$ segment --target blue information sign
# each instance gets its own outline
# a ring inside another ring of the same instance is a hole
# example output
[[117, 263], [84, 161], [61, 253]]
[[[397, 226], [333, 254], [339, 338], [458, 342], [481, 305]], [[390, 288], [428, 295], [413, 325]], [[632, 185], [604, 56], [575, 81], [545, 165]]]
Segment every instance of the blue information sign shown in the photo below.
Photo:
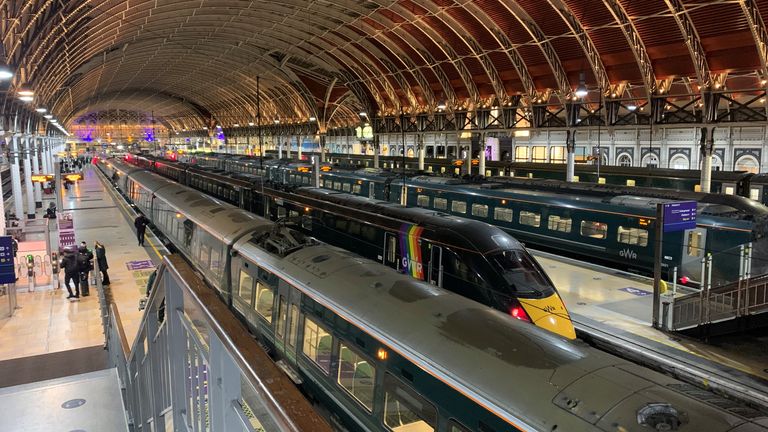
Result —
[[682, 202], [663, 203], [663, 232], [671, 232], [680, 231], [688, 229], [692, 229], [696, 227], [696, 217], [697, 203], [694, 201], [686, 201]]
[[0, 236], [0, 284], [4, 284], [15, 283], [16, 280], [13, 251], [13, 241], [11, 236]]

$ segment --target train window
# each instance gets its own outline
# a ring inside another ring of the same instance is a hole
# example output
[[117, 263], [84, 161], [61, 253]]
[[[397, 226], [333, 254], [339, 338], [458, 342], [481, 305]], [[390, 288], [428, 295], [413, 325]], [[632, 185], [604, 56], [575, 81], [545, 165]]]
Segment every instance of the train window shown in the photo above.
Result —
[[580, 227], [580, 234], [585, 237], [588, 237], [596, 239], [605, 239], [607, 235], [607, 224], [598, 222], [588, 221], [582, 221]]
[[199, 261], [203, 266], [205, 268], [209, 268], [210, 264], [210, 259], [211, 251], [209, 246], [205, 244], [200, 244], [200, 248]]
[[449, 422], [449, 425], [448, 432], [470, 432], [470, 429], [462, 425], [455, 420], [451, 419]]
[[451, 211], [455, 213], [460, 213], [465, 214], [467, 209], [467, 205], [466, 202], [462, 201], [453, 200], [451, 204]]
[[366, 408], [369, 412], [372, 411], [375, 380], [375, 368], [372, 363], [368, 361], [358, 354], [345, 344], [340, 345], [339, 365], [337, 383]]
[[291, 304], [290, 313], [290, 323], [288, 343], [291, 347], [296, 346], [298, 327], [299, 313], [297, 304]]
[[210, 269], [217, 277], [221, 277], [221, 272], [223, 267], [221, 261], [221, 249], [219, 245], [215, 245], [210, 247]]
[[355, 236], [359, 236], [361, 231], [361, 225], [358, 221], [354, 220], [350, 220], [348, 231], [349, 234]]
[[238, 290], [238, 296], [250, 306], [251, 306], [252, 297], [253, 289], [253, 278], [249, 274], [242, 270], [240, 270]]
[[619, 225], [617, 235], [619, 243], [642, 246], [648, 246], [648, 231], [644, 229], [636, 228], [626, 228]]
[[434, 200], [434, 208], [440, 210], [446, 210], [447, 208], [447, 200], [448, 199], [435, 197]]
[[523, 225], [535, 227], [540, 227], [540, 222], [541, 216], [539, 213], [527, 211], [520, 211], [519, 222], [522, 226]]
[[343, 191], [348, 192], [352, 191], [351, 190], [351, 185], [347, 183], [343, 183], [342, 186]]
[[426, 195], [418, 195], [417, 198], [417, 206], [422, 207], [429, 207], [430, 205], [430, 197]]
[[633, 179], [627, 179], [626, 181], [626, 185], [629, 186], [633, 187], [636, 186], [636, 181]]
[[333, 189], [337, 190], [341, 190], [341, 183], [339, 182], [334, 182], [333, 185]]
[[286, 323], [287, 311], [287, 304], [284, 296], [279, 296], [278, 313], [278, 318], [276, 330], [276, 335], [281, 338], [284, 336]]
[[479, 204], [472, 204], [471, 211], [472, 215], [475, 216], [480, 217], [484, 217], [482, 218], [488, 217], [488, 207], [487, 205]]
[[187, 219], [184, 222], [184, 246], [188, 249], [190, 248], [192, 241], [194, 229], [194, 224], [191, 220]]
[[361, 192], [361, 185], [359, 184], [354, 184], [352, 188], [352, 193], [355, 194], [360, 194]]
[[271, 323], [273, 313], [274, 293], [272, 288], [261, 281], [257, 281], [256, 286], [256, 297], [255, 306], [256, 310], [266, 321]]
[[303, 340], [303, 353], [328, 375], [330, 370], [333, 343], [332, 335], [321, 327], [310, 318], [306, 316], [305, 320]]
[[699, 257], [703, 256], [702, 232], [692, 231], [688, 231], [687, 255], [694, 257]]
[[501, 221], [512, 222], [513, 218], [513, 210], [508, 208], [496, 207], [494, 210], [494, 219]]
[[366, 240], [370, 242], [376, 242], [376, 234], [377, 232], [375, 227], [363, 224], [361, 230], [361, 237]]
[[751, 188], [750, 191], [750, 199], [757, 201], [759, 201], [760, 197], [760, 189], [758, 188]]
[[434, 431], [436, 426], [437, 414], [435, 407], [419, 394], [389, 374], [385, 374], [384, 380], [385, 402], [384, 409], [384, 424], [393, 431], [398, 432], [403, 431], [426, 432]]
[[393, 236], [387, 236], [387, 263], [395, 263], [397, 259], [396, 257], [397, 247], [397, 237]]
[[726, 186], [725, 189], [724, 193], [727, 195], [734, 195], [734, 189], [736, 189], [732, 186]]
[[548, 229], [550, 230], [568, 233], [570, 233], [572, 228], [572, 219], [568, 218], [564, 218], [556, 215], [550, 215], [548, 218]]

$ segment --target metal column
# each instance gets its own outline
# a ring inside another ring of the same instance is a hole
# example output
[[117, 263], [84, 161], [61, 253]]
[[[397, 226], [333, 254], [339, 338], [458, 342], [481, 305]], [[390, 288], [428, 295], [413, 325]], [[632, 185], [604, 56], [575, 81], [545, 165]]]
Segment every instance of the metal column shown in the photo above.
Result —
[[425, 160], [426, 148], [423, 141], [423, 135], [418, 135], [418, 141], [419, 139], [418, 148], [418, 169], [422, 172], [425, 168]]
[[[297, 154], [297, 160], [301, 161], [302, 159], [302, 137], [300, 134], [297, 138], [298, 145]], [[321, 153], [322, 151], [322, 143], [321, 145]]]
[[575, 178], [575, 141], [576, 129], [569, 129], [567, 132], [566, 144], [567, 156], [566, 163], [567, 161], [567, 165], [566, 182], [573, 182]]
[[467, 175], [471, 176], [472, 172], [472, 144], [471, 139], [468, 144], [466, 156], [465, 161], [466, 169], [465, 171]]
[[[34, 174], [41, 174], [39, 161], [38, 140], [37, 136], [33, 136], [29, 141], [31, 149], [32, 166]], [[34, 190], [35, 208], [42, 208], [42, 184], [38, 182], [33, 184]]]
[[23, 155], [25, 192], [27, 197], [27, 219], [34, 219], [36, 210], [35, 203], [35, 192], [31, 178], [32, 172], [30, 158], [33, 136], [31, 135], [25, 135], [23, 138]]
[[486, 147], [485, 138], [485, 134], [480, 134], [480, 142], [479, 165], [479, 176], [485, 177], [486, 172], [486, 155], [485, 151]]
[[701, 169], [700, 188], [702, 193], [710, 193], [711, 189], [712, 166], [712, 162], [714, 147], [714, 126], [706, 126], [701, 129], [700, 151], [702, 160]]
[[19, 140], [21, 136], [19, 133], [13, 135], [10, 155], [11, 159], [11, 166], [12, 188], [14, 203], [14, 213], [19, 220], [23, 223], [24, 217], [23, 218], [24, 211], [22, 195], [19, 161], [20, 155], [20, 145]]

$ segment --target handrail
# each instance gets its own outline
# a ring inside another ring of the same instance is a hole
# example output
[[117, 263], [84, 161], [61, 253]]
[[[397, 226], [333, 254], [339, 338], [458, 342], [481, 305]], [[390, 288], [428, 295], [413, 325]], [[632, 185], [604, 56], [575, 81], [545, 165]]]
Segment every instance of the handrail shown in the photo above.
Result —
[[117, 305], [113, 302], [109, 304], [110, 315], [114, 321], [123, 353], [126, 361], [127, 361], [130, 355], [131, 351], [124, 329]]

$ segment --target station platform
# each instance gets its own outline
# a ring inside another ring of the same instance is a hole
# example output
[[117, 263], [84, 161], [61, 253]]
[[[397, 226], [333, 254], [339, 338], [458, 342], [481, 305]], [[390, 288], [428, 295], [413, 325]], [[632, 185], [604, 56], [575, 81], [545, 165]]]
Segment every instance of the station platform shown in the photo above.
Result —
[[[113, 299], [120, 309], [124, 328], [131, 344], [143, 313], [138, 309], [139, 299], [145, 296], [147, 279], [153, 270], [160, 256], [154, 247], [156, 240], [148, 236], [147, 247], [138, 247], [133, 228], [133, 214], [122, 200], [117, 199], [112, 186], [90, 165], [83, 170], [84, 178], [68, 191], [60, 188], [62, 207], [58, 215], [72, 215], [76, 242], [86, 241], [92, 251], [95, 240], [105, 245]], [[0, 374], [3, 361], [104, 345], [104, 336], [96, 288], [91, 284], [91, 295], [76, 301], [67, 300], [61, 271], [58, 275], [59, 283], [54, 279], [48, 285], [38, 282], [32, 292], [24, 274], [16, 284], [18, 307], [12, 317], [0, 316]], [[28, 235], [19, 245], [19, 257], [28, 252], [44, 250], [45, 237]], [[49, 202], [55, 200], [55, 196], [47, 196], [42, 209], [38, 209], [37, 219], [43, 220], [42, 215]], [[55, 225], [50, 232], [52, 249], [56, 249], [57, 234]], [[0, 387], [4, 385], [0, 375]]]
[[[592, 340], [599, 339], [605, 341], [616, 347], [616, 351], [624, 355], [634, 351], [638, 355], [629, 357], [639, 360], [645, 358], [647, 363], [661, 363], [663, 368], [687, 374], [686, 379], [695, 379], [706, 386], [716, 379], [732, 383], [745, 391], [753, 391], [768, 406], [766, 395], [768, 388], [768, 346], [766, 339], [758, 336], [740, 335], [712, 340], [706, 342], [653, 328], [652, 321], [653, 284], [651, 279], [539, 251], [531, 251], [555, 284], [568, 309], [580, 337]], [[687, 294], [679, 289], [677, 295]]]

